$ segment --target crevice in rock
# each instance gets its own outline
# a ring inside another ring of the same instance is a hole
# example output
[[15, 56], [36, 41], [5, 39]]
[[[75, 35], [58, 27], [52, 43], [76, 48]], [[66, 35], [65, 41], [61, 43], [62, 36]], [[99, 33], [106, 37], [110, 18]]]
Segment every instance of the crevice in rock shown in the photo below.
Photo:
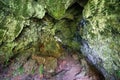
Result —
[[[84, 7], [80, 6], [79, 3], [76, 2], [70, 6], [69, 7], [67, 10], [74, 8], [77, 10], [81, 11], [80, 12], [79, 14], [82, 14], [82, 11]], [[76, 15], [78, 15], [77, 13]]]
[[33, 0], [37, 2], [39, 1], [37, 0]]

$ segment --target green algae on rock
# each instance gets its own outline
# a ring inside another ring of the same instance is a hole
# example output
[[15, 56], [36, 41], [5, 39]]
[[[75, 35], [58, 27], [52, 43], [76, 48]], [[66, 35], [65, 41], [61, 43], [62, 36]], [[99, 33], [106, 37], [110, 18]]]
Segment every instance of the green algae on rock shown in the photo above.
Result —
[[[62, 43], [62, 44], [66, 45], [75, 49], [79, 49], [80, 47], [79, 43], [76, 41], [74, 41], [75, 34], [76, 28], [74, 21], [72, 24], [72, 22], [70, 23], [66, 20], [62, 20], [60, 21], [59, 22], [55, 24], [56, 32], [56, 36], [55, 34], [56, 39]], [[68, 26], [68, 24], [69, 24], [69, 25]]]
[[56, 19], [61, 19], [64, 15], [68, 7], [73, 4], [76, 0], [58, 0], [60, 1], [54, 0], [45, 0], [48, 13], [53, 17]]
[[4, 44], [4, 45], [0, 47], [0, 63], [4, 63], [6, 60], [6, 62], [10, 60], [8, 59], [15, 54], [12, 52], [13, 48], [17, 45], [16, 44], [12, 42], [10, 43]]
[[[2, 21], [0, 21], [1, 23], [0, 22], [1, 27], [0, 28], [0, 33], [2, 30], [2, 33], [0, 37], [1, 37], [1, 41], [0, 39], [1, 43], [3, 39], [4, 42], [10, 42], [14, 40], [21, 32], [23, 30], [24, 22], [25, 24], [25, 19], [29, 18], [33, 16], [41, 19], [42, 18], [44, 17], [45, 13], [45, 6], [39, 5], [43, 3], [36, 3], [31, 0], [27, 1], [29, 0], [19, 0], [15, 1], [13, 0], [9, 0], [8, 2], [5, 0], [1, 1], [1, 3], [4, 4], [0, 6], [2, 10], [0, 12], [2, 12], [0, 16], [0, 17]], [[4, 38], [2, 37], [3, 35], [4, 37]], [[32, 4], [33, 3], [35, 4]]]
[[[90, 53], [99, 57], [102, 61], [102, 63], [100, 64], [96, 64], [100, 67], [101, 65], [106, 70], [108, 74], [114, 76], [119, 79], [120, 79], [116, 73], [120, 70], [120, 57], [119, 59], [120, 51], [119, 47], [120, 45], [120, 31], [119, 18], [120, 10], [119, 6], [120, 2], [117, 0], [108, 0], [110, 1], [104, 0], [100, 1], [96, 0], [89, 0], [89, 1], [85, 7], [85, 9], [83, 11], [83, 16], [87, 21], [86, 25], [84, 27], [83, 38], [88, 41], [88, 43], [89, 47], [95, 51], [95, 53]], [[110, 78], [111, 77], [107, 75], [103, 75], [107, 78], [106, 79], [110, 80]], [[112, 77], [111, 79], [112, 80]]]
[[[26, 67], [27, 66], [32, 62], [27, 62], [27, 58], [32, 54], [36, 54], [42, 56], [59, 57], [61, 54], [62, 49], [60, 45], [61, 44], [71, 48], [71, 49], [78, 50], [81, 48], [80, 42], [81, 40], [79, 33], [80, 32], [83, 38], [88, 41], [88, 44], [92, 51], [89, 56], [90, 58], [92, 53], [94, 55], [93, 59], [93, 64], [97, 65], [100, 69], [102, 67], [106, 70], [106, 74], [103, 73], [106, 78], [106, 79], [110, 79], [110, 75], [112, 75], [119, 79], [120, 65], [119, 53], [120, 51], [119, 47], [120, 45], [120, 27], [119, 21], [120, 23], [119, 17], [120, 11], [119, 4], [120, 4], [118, 0], [101, 0], [103, 1], [95, 0], [89, 0], [89, 2], [85, 5], [87, 1], [88, 0], [85, 0], [85, 3], [81, 1], [76, 2], [76, 0], [8, 0], [10, 1], [4, 0], [0, 0], [0, 9], [1, 7], [0, 14], [0, 63], [5, 63], [3, 62], [7, 61], [17, 53], [21, 55], [16, 57], [20, 60], [16, 60], [15, 64], [10, 65], [19, 70], [20, 66], [21, 66], [26, 62]], [[86, 23], [81, 27], [85, 27], [84, 28], [81, 33], [80, 30], [77, 30], [78, 24], [77, 26], [78, 23], [81, 19], [83, 7], [84, 7], [83, 16], [84, 19]], [[49, 65], [53, 67], [53, 70], [57, 64], [55, 63], [55, 65], [53, 65], [49, 64], [47, 69], [49, 69]], [[97, 62], [94, 58], [99, 58], [101, 59]], [[27, 53], [28, 48], [29, 49], [33, 49], [31, 51]], [[56, 62], [56, 60], [52, 59], [47, 59], [55, 62]], [[48, 62], [46, 65], [50, 62], [48, 60]], [[34, 65], [35, 61], [33, 61]], [[77, 39], [80, 38], [79, 40]]]
[[[18, 50], [25, 47], [26, 46], [31, 42], [35, 42], [35, 35], [38, 36], [34, 32], [36, 27], [31, 30], [31, 32], [28, 28], [27, 32], [29, 33], [22, 34], [25, 36], [26, 34], [27, 37], [23, 39], [23, 37], [19, 38], [20, 34], [25, 31], [24, 28], [25, 27], [28, 25], [30, 20], [26, 20], [33, 16], [38, 18], [40, 19], [44, 17], [45, 13], [44, 7], [45, 6], [39, 5], [43, 3], [36, 3], [32, 0], [10, 0], [8, 1], [4, 0], [0, 0], [0, 5], [1, 3], [0, 8], [1, 8], [0, 13], [0, 44], [1, 44], [0, 48], [2, 52], [0, 54], [1, 54], [0, 57], [3, 57], [8, 60], [11, 56], [14, 56], [10, 53], [13, 53], [13, 48], [16, 50]], [[15, 43], [17, 45], [14, 45], [13, 47], [7, 46], [5, 45], [10, 45], [12, 46], [11, 44], [11, 43]], [[34, 33], [33, 38], [31, 38], [32, 36], [30, 38], [31, 33], [32, 35]], [[3, 47], [8, 50], [1, 49], [3, 48]], [[40, 11], [37, 10], [42, 10]], [[18, 40], [19, 39], [21, 40]], [[16, 42], [17, 41], [19, 42]], [[7, 57], [8, 56], [10, 57]]]

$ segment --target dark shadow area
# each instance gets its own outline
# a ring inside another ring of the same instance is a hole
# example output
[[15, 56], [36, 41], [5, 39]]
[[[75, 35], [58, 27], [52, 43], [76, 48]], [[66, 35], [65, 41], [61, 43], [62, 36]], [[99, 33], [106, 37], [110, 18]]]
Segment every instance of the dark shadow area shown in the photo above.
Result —
[[102, 73], [102, 72], [98, 70], [95, 66], [90, 63], [88, 63], [90, 62], [86, 60], [90, 68], [94, 73], [96, 76], [96, 73], [99, 78], [99, 80], [105, 80], [105, 78]]

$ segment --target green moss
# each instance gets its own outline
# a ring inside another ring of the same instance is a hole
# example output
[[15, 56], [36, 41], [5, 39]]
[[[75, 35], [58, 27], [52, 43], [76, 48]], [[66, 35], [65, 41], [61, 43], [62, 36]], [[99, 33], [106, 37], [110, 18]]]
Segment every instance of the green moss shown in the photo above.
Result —
[[[74, 41], [74, 36], [78, 22], [81, 18], [81, 8], [77, 3], [77, 7], [74, 6], [76, 5], [71, 6], [72, 4], [76, 2], [76, 0], [58, 0], [60, 1], [54, 0], [36, 0], [38, 1], [32, 0], [8, 0], [10, 1], [4, 0], [0, 0], [0, 2], [2, 2], [0, 6], [1, 10], [0, 11], [0, 53], [0, 60], [4, 59], [3, 62], [7, 61], [16, 53], [21, 52], [25, 50], [25, 51], [31, 48], [33, 49], [33, 51], [39, 52], [40, 44], [44, 44], [45, 45], [44, 48], [46, 51], [45, 55], [49, 55], [49, 54], [53, 56], [59, 55], [60, 51], [59, 50], [61, 49], [59, 43], [58, 45], [59, 42], [70, 47], [73, 47], [75, 50], [76, 48], [78, 49], [80, 45], [77, 44], [80, 44], [76, 41]], [[61, 33], [58, 32], [60, 31]]]
[[44, 73], [43, 72], [44, 68], [42, 64], [41, 64], [39, 68], [39, 73], [40, 75]]
[[33, 5], [35, 11], [33, 12], [35, 12], [33, 16], [41, 19], [45, 16], [46, 11], [45, 10], [45, 6], [43, 4], [45, 3], [39, 3], [41, 2], [37, 3], [39, 2], [34, 2]]
[[66, 11], [66, 10], [71, 4], [75, 2], [74, 0], [58, 0], [60, 1], [52, 0], [45, 0], [47, 8], [49, 14], [56, 19], [61, 19], [64, 15]]
[[120, 79], [120, 70], [118, 70], [117, 73], [118, 78]]
[[0, 43], [1, 43], [5, 34], [5, 30], [0, 29]]
[[19, 68], [13, 72], [13, 76], [22, 75], [23, 75], [24, 71], [24, 69], [25, 68], [21, 67]]
[[[14, 19], [13, 17], [10, 17], [6, 19], [6, 23], [7, 22], [9, 23], [7, 23], [3, 26], [7, 28], [4, 39], [4, 42], [10, 42], [14, 40], [19, 34], [22, 30], [23, 28], [23, 23]], [[8, 21], [9, 21], [10, 22], [8, 22]], [[16, 31], [17, 31], [17, 32], [16, 33]]]
[[5, 44], [1, 47], [0, 48], [0, 59], [3, 61], [0, 61], [1, 63], [5, 61], [7, 62], [9, 59], [10, 58], [14, 55], [12, 51], [13, 49], [16, 45], [15, 43], [7, 43], [9, 44]]
[[[72, 47], [73, 49], [79, 49], [80, 47], [79, 43], [77, 41], [74, 41], [74, 38], [77, 38], [75, 37], [75, 33], [76, 33], [76, 23], [72, 22], [71, 23], [68, 23], [67, 20], [61, 20], [61, 21], [59, 21], [58, 23], [55, 24], [55, 27], [56, 27], [56, 32], [57, 32], [55, 36], [61, 39], [61, 41], [64, 45], [68, 45], [69, 47]], [[69, 25], [68, 25], [69, 24]]]
[[87, 40], [90, 47], [91, 48], [95, 51], [96, 51], [96, 54], [94, 52], [93, 54], [98, 55], [103, 61], [103, 66], [107, 71], [110, 74], [117, 74], [115, 73], [119, 68], [119, 64], [120, 59], [118, 57], [120, 50], [119, 51], [120, 41], [119, 43], [120, 39], [119, 37], [120, 35], [119, 19], [118, 18], [120, 13], [118, 8], [119, 6], [119, 2], [116, 0], [112, 1], [114, 0], [108, 1], [104, 0], [100, 1], [96, 0], [89, 0], [89, 1], [85, 7], [84, 11], [83, 12], [83, 16], [88, 22], [86, 26], [85, 25], [83, 35], [82, 37]]

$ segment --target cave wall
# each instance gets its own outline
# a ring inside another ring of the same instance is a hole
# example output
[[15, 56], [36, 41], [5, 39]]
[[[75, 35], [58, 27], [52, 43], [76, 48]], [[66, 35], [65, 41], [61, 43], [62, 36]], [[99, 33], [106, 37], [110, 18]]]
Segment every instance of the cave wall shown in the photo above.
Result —
[[[9, 60], [18, 54], [24, 53], [22, 52], [24, 51], [28, 51], [28, 49], [30, 49], [32, 53], [44, 54], [45, 55], [55, 56], [57, 55], [56, 53], [60, 50], [58, 44], [58, 42], [62, 42], [64, 45], [73, 46], [75, 47], [78, 46], [77, 42], [73, 41], [74, 33], [75, 33], [78, 21], [81, 19], [82, 15], [81, 16], [82, 10], [83, 8], [74, 0], [58, 0], [60, 1], [52, 0], [8, 0], [10, 1], [4, 0], [0, 0], [0, 44], [0, 63], [8, 62]], [[60, 38], [58, 37], [56, 36], [60, 36]], [[44, 45], [44, 49], [42, 48]], [[76, 5], [77, 3], [77, 7]], [[32, 47], [32, 51], [31, 49]]]
[[[4, 0], [0, 0], [0, 63], [4, 63], [9, 61], [10, 59], [15, 57], [18, 54], [26, 53], [27, 51], [33, 54], [37, 54], [47, 56], [59, 57], [60, 56], [61, 46], [60, 44], [69, 47], [74, 50], [81, 50], [84, 56], [91, 60], [92, 64], [97, 67], [97, 69], [101, 71], [104, 76], [109, 80], [110, 78], [113, 80], [116, 78], [120, 79], [119, 78], [120, 74], [120, 58], [119, 60], [120, 53], [119, 55], [120, 49], [119, 50], [120, 42], [120, 28], [119, 21], [120, 23], [119, 16], [120, 10], [119, 6], [120, 4], [119, 0], [104, 0], [100, 1], [96, 0], [89, 0], [87, 4], [87, 0], [83, 1], [84, 0], [58, 0], [60, 1], [54, 0]], [[87, 42], [87, 47], [89, 47], [89, 49], [84, 49], [86, 48], [83, 44], [81, 45], [82, 41], [81, 41], [83, 37], [83, 40]], [[111, 76], [115, 77], [111, 78]]]
[[[85, 7], [83, 11], [83, 16], [85, 20], [84, 19], [85, 24], [84, 26], [83, 33], [81, 34], [83, 38], [84, 39], [86, 40], [89, 46], [90, 52], [84, 49], [82, 49], [82, 52], [86, 55], [90, 54], [89, 59], [91, 59], [92, 62], [95, 66], [96, 64], [98, 69], [99, 68], [102, 72], [106, 78], [108, 80], [117, 80], [119, 79], [111, 78], [110, 75], [114, 75], [115, 77], [119, 77], [120, 80], [120, 57], [119, 59], [120, 53], [120, 23], [119, 25], [120, 19], [119, 13], [120, 15], [120, 1], [118, 0], [100, 0], [102, 1], [96, 0], [89, 0], [89, 1]], [[90, 56], [94, 56], [95, 57], [90, 57]], [[109, 76], [106, 74], [110, 74]], [[98, 59], [99, 57], [99, 61]], [[106, 70], [103, 70], [104, 69]]]

